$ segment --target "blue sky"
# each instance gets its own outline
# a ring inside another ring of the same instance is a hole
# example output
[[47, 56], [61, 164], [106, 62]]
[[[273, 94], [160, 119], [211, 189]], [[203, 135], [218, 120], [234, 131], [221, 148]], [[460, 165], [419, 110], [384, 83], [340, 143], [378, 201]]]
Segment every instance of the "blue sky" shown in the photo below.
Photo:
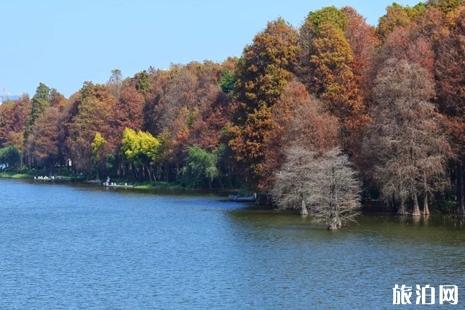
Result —
[[[121, 69], [124, 76], [129, 76], [150, 66], [167, 69], [171, 63], [184, 63], [194, 60], [201, 61], [206, 59], [221, 61], [230, 56], [239, 56], [244, 46], [250, 42], [255, 34], [264, 28], [267, 21], [281, 16], [295, 26], [300, 26], [308, 12], [329, 5], [354, 7], [373, 25], [384, 13], [385, 9], [392, 1], [369, 1], [337, 0], [328, 1], [302, 0], [275, 1], [269, 0], [237, 0], [233, 1], [203, 0], [196, 1], [178, 0], [161, 1], [125, 0], [83, 0], [79, 1], [59, 0], [17, 0], [0, 2], [0, 32], [1, 36], [0, 51], [0, 94], [5, 89], [14, 94], [28, 93], [33, 94], [39, 82], [43, 82], [68, 96], [80, 88], [84, 80], [103, 82], [107, 80], [111, 70], [115, 68]], [[419, 1], [396, 1], [401, 4], [414, 5]]]

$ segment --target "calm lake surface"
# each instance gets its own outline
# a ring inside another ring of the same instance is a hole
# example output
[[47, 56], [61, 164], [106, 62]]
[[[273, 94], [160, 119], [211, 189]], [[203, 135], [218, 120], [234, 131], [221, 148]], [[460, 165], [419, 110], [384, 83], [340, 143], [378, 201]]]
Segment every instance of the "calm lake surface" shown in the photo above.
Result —
[[444, 217], [431, 217], [428, 222], [413, 223], [388, 216], [364, 216], [359, 219], [359, 224], [340, 232], [332, 233], [297, 216], [251, 210], [238, 203], [225, 202], [214, 196], [172, 196], [108, 191], [92, 188], [27, 183], [0, 179], [0, 309], [229, 309], [377, 309], [391, 307], [393, 284], [459, 284], [459, 303], [465, 306], [465, 231], [458, 223]]

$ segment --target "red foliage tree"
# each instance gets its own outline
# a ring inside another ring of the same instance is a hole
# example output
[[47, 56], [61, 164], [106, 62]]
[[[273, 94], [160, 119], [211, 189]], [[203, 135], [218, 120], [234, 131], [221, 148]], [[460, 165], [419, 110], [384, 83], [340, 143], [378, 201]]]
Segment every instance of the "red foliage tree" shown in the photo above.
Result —
[[16, 101], [11, 101], [3, 103], [0, 107], [0, 147], [8, 145], [12, 145], [21, 150], [23, 149], [23, 138], [25, 129], [29, 114], [31, 103], [27, 96], [23, 96], [22, 98]]
[[437, 92], [438, 98], [437, 102], [440, 110], [446, 117], [445, 124], [449, 134], [449, 139], [458, 157], [453, 166], [453, 171], [460, 213], [465, 214], [465, 184], [464, 180], [465, 168], [465, 79], [464, 71], [465, 65], [465, 7], [457, 16], [453, 22], [449, 31], [444, 36], [439, 48], [436, 69]]

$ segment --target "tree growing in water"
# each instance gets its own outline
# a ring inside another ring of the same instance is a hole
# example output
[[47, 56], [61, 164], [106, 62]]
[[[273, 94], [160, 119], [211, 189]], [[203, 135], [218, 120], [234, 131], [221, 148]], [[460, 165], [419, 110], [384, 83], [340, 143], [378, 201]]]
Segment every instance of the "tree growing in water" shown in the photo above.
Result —
[[430, 101], [434, 94], [434, 85], [428, 72], [417, 64], [412, 64], [404, 60], [391, 59], [386, 62], [376, 79], [374, 91], [375, 104], [372, 111], [373, 122], [366, 140], [367, 147], [374, 155], [372, 160], [377, 162], [375, 166], [375, 174], [382, 192], [386, 198], [394, 197], [400, 203], [399, 214], [407, 214], [405, 205], [409, 197], [413, 203], [412, 215], [420, 215], [419, 195], [423, 194], [424, 200], [423, 214], [429, 214], [428, 197], [434, 191], [440, 189], [445, 184], [436, 180], [444, 180], [446, 163], [450, 155], [450, 147], [440, 126], [439, 115], [434, 105]]
[[302, 83], [295, 81], [291, 81], [285, 89], [279, 101], [271, 108], [271, 123], [272, 129], [266, 136], [264, 141], [265, 153], [265, 159], [263, 164], [264, 172], [260, 180], [259, 187], [262, 190], [270, 190], [274, 181], [275, 172], [280, 169], [281, 165], [285, 160], [285, 151], [290, 145], [294, 144], [302, 146], [317, 152], [323, 152], [331, 149], [337, 145], [338, 138], [339, 126], [336, 118], [328, 113], [322, 111], [322, 102], [310, 96]]
[[[452, 147], [456, 155], [450, 166], [450, 170], [455, 177], [452, 179], [455, 189], [455, 194], [458, 206], [458, 212], [465, 216], [465, 76], [464, 72], [465, 64], [465, 10], [461, 10], [457, 17], [454, 19], [450, 30], [445, 33], [441, 38], [438, 51], [438, 57], [436, 62], [435, 77], [437, 82], [438, 108], [445, 118], [445, 125], [448, 136], [448, 140]], [[446, 4], [453, 1], [433, 1], [436, 2]]]
[[351, 166], [347, 156], [342, 154], [339, 148], [335, 148], [327, 152], [320, 154], [301, 147], [291, 147], [287, 153], [286, 161], [281, 169], [277, 174], [272, 194], [278, 206], [284, 209], [300, 209], [302, 215], [306, 215], [310, 212], [318, 222], [324, 223], [330, 231], [339, 229], [345, 224], [351, 221], [357, 216], [360, 205], [360, 184], [354, 171]]

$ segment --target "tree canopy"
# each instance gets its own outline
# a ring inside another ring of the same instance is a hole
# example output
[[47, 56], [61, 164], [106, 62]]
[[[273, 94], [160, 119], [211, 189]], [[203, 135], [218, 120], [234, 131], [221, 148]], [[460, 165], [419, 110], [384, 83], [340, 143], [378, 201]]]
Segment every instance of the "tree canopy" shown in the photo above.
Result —
[[[363, 201], [381, 201], [402, 213], [419, 214], [437, 210], [465, 214], [465, 6], [462, 0], [431, 0], [412, 6], [391, 4], [376, 26], [372, 26], [352, 7], [327, 7], [307, 13], [301, 27], [297, 29], [281, 18], [268, 22], [244, 49], [239, 58], [231, 57], [220, 63], [209, 61], [174, 64], [165, 70], [149, 68], [126, 78], [118, 68], [112, 71], [106, 83], [83, 82], [82, 88], [68, 98], [41, 82], [32, 98], [26, 96], [0, 104], [0, 147], [2, 159], [10, 169], [32, 169], [52, 174], [59, 171], [88, 178], [103, 176], [124, 180], [177, 182], [191, 187], [225, 187], [260, 192], [267, 198], [284, 180], [278, 172], [292, 172], [285, 181], [289, 188], [281, 188], [281, 192], [300, 190], [308, 194], [313, 185], [320, 194], [333, 195], [323, 184], [339, 185], [328, 179], [336, 168], [350, 186], [343, 189], [351, 214], [355, 214], [360, 186]], [[309, 174], [305, 182], [299, 183], [299, 169], [308, 165], [321, 178], [317, 181]], [[312, 209], [314, 214], [334, 214], [329, 206], [325, 210]], [[275, 194], [277, 205], [288, 204], [281, 194]], [[310, 199], [304, 202], [310, 211], [315, 203]], [[301, 204], [292, 202], [293, 208], [303, 208]], [[331, 225], [337, 228], [340, 224], [338, 218]], [[319, 199], [320, 206], [332, 204]]]

